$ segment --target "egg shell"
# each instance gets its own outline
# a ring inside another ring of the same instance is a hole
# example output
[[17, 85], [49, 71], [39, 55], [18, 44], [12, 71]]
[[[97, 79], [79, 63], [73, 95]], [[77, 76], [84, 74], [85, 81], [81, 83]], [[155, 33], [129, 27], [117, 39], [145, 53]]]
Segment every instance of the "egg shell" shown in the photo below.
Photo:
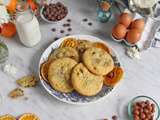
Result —
[[133, 16], [128, 13], [123, 13], [119, 16], [118, 23], [123, 24], [127, 29], [131, 23], [133, 18], [131, 17]]
[[128, 31], [126, 37], [127, 42], [131, 44], [135, 44], [140, 40], [141, 34], [138, 29], [132, 29]]
[[124, 38], [126, 35], [127, 31], [126, 27], [122, 24], [118, 24], [114, 26], [112, 30], [112, 33], [113, 37], [119, 40], [121, 39], [125, 39]]

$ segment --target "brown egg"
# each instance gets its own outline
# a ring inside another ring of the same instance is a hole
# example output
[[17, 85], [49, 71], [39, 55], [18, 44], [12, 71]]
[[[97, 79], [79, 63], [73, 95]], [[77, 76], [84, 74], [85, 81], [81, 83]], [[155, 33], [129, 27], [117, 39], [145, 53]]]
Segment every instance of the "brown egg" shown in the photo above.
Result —
[[144, 19], [136, 19], [138, 20], [134, 20], [131, 24], [131, 29], [135, 29], [134, 28], [139, 30], [139, 32], [142, 32], [144, 28], [145, 24], [145, 23]]
[[127, 29], [128, 28], [132, 21], [132, 16], [128, 13], [122, 13], [119, 17], [118, 21], [119, 23], [124, 25], [124, 27], [125, 25]]
[[112, 33], [113, 37], [119, 40], [119, 39], [123, 39], [125, 37], [127, 30], [125, 26], [121, 24], [117, 24], [116, 27], [115, 25], [112, 31]]
[[131, 44], [135, 44], [136, 43], [140, 40], [141, 34], [139, 31], [140, 30], [134, 29], [132, 29], [127, 32], [126, 40]]

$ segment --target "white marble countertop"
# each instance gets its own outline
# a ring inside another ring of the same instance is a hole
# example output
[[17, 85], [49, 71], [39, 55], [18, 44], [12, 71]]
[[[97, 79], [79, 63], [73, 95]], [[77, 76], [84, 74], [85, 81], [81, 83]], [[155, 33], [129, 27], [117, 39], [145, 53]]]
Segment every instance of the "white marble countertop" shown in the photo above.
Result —
[[[121, 44], [113, 42], [110, 37], [110, 31], [114, 21], [112, 20], [109, 22], [104, 24], [96, 21], [96, 3], [92, 0], [63, 0], [65, 4], [69, 7], [69, 14], [67, 18], [71, 18], [73, 31], [72, 30], [71, 34], [86, 34], [93, 35], [99, 37], [107, 42], [117, 53], [124, 68], [125, 72], [125, 76], [123, 81], [113, 91], [104, 101], [94, 104], [83, 106], [70, 105], [65, 103], [60, 102], [47, 93], [44, 89], [40, 84], [35, 88], [24, 89], [25, 91], [25, 95], [29, 99], [20, 98], [13, 100], [8, 97], [8, 93], [17, 86], [15, 80], [20, 77], [29, 73], [37, 73], [38, 65], [40, 56], [48, 45], [53, 42], [54, 37], [59, 37], [63, 36], [59, 32], [62, 28], [63, 23], [55, 24], [46, 24], [40, 21], [40, 25], [42, 36], [42, 40], [38, 45], [33, 48], [27, 48], [22, 45], [19, 41], [17, 36], [12, 39], [5, 39], [3, 38], [9, 49], [10, 55], [9, 62], [14, 64], [19, 67], [19, 71], [17, 75], [13, 77], [6, 74], [0, 71], [0, 93], [2, 97], [2, 104], [0, 104], [0, 115], [9, 113], [17, 116], [26, 112], [32, 112], [36, 114], [43, 120], [100, 120], [104, 118], [111, 118], [111, 116], [115, 114], [119, 116], [119, 120], [128, 120], [127, 113], [127, 103], [134, 97], [138, 95], [146, 95], [154, 98], [158, 102], [160, 102], [160, 97], [158, 93], [160, 90], [160, 51], [159, 49], [150, 49], [142, 53], [141, 60], [133, 60], [129, 58], [125, 55], [123, 46]], [[82, 22], [82, 18], [86, 18], [93, 23], [93, 26], [88, 26], [87, 23]], [[50, 28], [57, 28], [57, 32], [52, 32]]]

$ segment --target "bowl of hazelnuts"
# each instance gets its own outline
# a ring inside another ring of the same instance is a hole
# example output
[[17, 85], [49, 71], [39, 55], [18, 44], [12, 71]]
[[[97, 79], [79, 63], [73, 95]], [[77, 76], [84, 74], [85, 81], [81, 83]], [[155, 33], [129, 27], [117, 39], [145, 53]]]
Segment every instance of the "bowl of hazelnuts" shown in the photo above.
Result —
[[158, 104], [155, 100], [150, 97], [146, 96], [138, 96], [134, 98], [130, 101], [130, 102], [128, 106], [128, 113], [130, 120], [158, 120], [160, 116], [160, 109]]
[[62, 20], [67, 16], [68, 12], [68, 10], [66, 6], [60, 2], [55, 2], [57, 3], [52, 3], [46, 4], [42, 7], [40, 11], [40, 15], [43, 20], [48, 23], [55, 23]]

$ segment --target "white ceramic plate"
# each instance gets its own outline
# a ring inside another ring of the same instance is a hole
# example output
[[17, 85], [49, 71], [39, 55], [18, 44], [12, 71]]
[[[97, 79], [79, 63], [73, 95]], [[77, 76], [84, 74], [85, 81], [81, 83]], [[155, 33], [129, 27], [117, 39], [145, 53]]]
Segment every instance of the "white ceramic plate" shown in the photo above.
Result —
[[[55, 90], [44, 80], [42, 78], [40, 74], [40, 65], [45, 61], [49, 58], [48, 57], [54, 49], [58, 48], [63, 41], [64, 40], [67, 38], [74, 38], [82, 40], [86, 40], [94, 42], [101, 42], [108, 46], [109, 45], [105, 42], [96, 37], [88, 35], [74, 35], [70, 36], [61, 38], [54, 42], [45, 50], [40, 59], [39, 66], [39, 75], [42, 86], [46, 89], [46, 91], [54, 97], [61, 101], [71, 104], [75, 104], [80, 105], [88, 104], [97, 102], [103, 99], [111, 92], [113, 88], [112, 87], [104, 86], [103, 87], [101, 91], [95, 96], [89, 97], [83, 96], [79, 94], [75, 91], [74, 91], [71, 93], [62, 93]], [[111, 50], [110, 52], [112, 57], [114, 61], [115, 66], [120, 66], [120, 63], [114, 51], [110, 48]]]

